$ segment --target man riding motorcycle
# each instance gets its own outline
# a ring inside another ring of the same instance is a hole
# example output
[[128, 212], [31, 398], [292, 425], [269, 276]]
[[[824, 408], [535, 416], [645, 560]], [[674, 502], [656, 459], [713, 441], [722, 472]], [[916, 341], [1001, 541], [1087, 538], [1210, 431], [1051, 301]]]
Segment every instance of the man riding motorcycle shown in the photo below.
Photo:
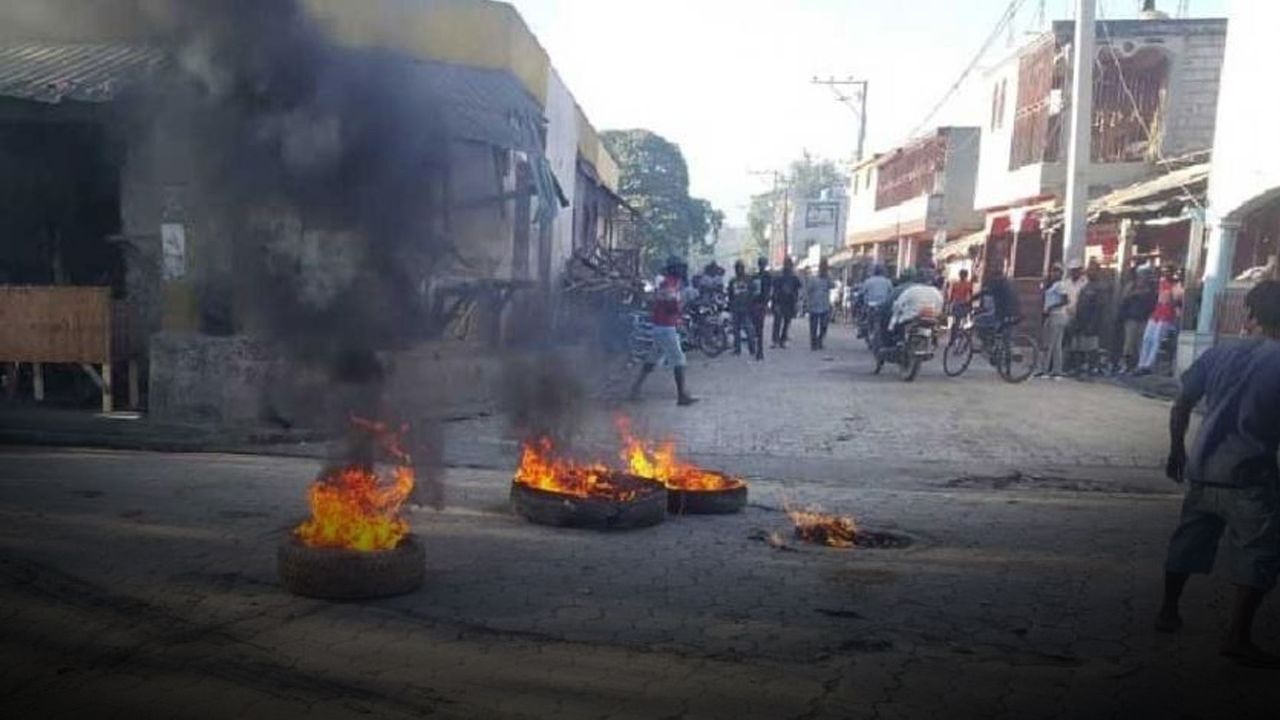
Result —
[[899, 341], [898, 332], [903, 325], [923, 315], [930, 315], [937, 317], [942, 311], [944, 303], [942, 293], [915, 270], [909, 268], [903, 272], [900, 282], [881, 311], [882, 347], [892, 346]]
[[872, 322], [859, 322], [858, 337], [863, 337], [868, 333], [872, 323], [878, 320], [880, 308], [886, 306], [894, 289], [892, 281], [885, 276], [885, 270], [883, 266], [877, 264], [872, 271], [872, 275], [865, 280], [859, 288], [861, 311], [865, 317]]

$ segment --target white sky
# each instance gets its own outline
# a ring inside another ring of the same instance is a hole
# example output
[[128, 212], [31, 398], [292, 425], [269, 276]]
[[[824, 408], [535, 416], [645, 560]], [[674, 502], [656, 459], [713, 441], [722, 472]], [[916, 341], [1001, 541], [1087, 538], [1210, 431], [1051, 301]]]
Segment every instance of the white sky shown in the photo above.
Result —
[[[693, 194], [710, 199], [735, 224], [743, 223], [749, 196], [767, 188], [770, 181], [748, 171], [780, 169], [806, 149], [817, 155], [849, 160], [855, 153], [857, 115], [836, 101], [828, 89], [810, 84], [814, 75], [869, 79], [867, 154], [899, 145], [957, 78], [1008, 6], [1008, 0], [510, 0], [530, 25], [594, 125], [599, 129], [648, 128], [679, 144], [689, 162]], [[987, 66], [1013, 50], [1029, 31], [1037, 30], [1042, 3], [1048, 20], [1072, 18], [1075, 0], [1025, 0], [1012, 36], [999, 38], [982, 64]], [[933, 120], [932, 124], [980, 124], [983, 95], [969, 92]], [[1141, 0], [1099, 0], [1101, 13], [1110, 18], [1135, 16]], [[1224, 16], [1226, 0], [1188, 0], [1191, 16]], [[1176, 12], [1178, 0], [1159, 0], [1165, 12]]]

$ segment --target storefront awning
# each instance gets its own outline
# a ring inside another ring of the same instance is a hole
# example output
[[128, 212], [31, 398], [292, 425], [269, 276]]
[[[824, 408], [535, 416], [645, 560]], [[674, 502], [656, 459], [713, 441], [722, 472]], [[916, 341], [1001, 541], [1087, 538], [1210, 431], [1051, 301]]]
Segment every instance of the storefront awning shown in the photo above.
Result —
[[958, 258], [968, 258], [972, 248], [980, 246], [987, 241], [987, 232], [979, 231], [959, 238], [944, 245], [935, 252], [935, 258], [940, 261]]

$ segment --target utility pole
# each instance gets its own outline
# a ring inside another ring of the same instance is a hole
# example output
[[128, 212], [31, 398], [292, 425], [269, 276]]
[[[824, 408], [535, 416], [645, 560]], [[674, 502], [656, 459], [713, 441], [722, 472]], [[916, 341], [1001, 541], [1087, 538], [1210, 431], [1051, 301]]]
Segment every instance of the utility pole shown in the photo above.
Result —
[[1075, 29], [1070, 133], [1065, 200], [1066, 220], [1063, 239], [1063, 261], [1065, 265], [1084, 260], [1087, 234], [1088, 179], [1091, 154], [1093, 68], [1095, 56], [1095, 12], [1096, 0], [1078, 0]]
[[782, 210], [782, 247], [784, 260], [789, 254], [789, 226], [790, 222], [789, 213], [789, 179], [782, 173], [776, 170], [767, 170], [765, 171], [748, 171], [751, 175], [772, 177], [773, 183], [772, 195], [776, 196], [781, 188], [783, 201]]
[[[867, 121], [866, 110], [869, 82], [865, 80], [858, 80], [851, 78], [840, 80], [830, 77], [824, 80], [814, 77], [810, 82], [815, 85], [822, 85], [830, 88], [837, 100], [854, 112], [859, 117], [859, 128], [856, 153], [856, 162], [862, 162], [864, 155]], [[856, 97], [846, 93], [844, 88], [856, 88]]]

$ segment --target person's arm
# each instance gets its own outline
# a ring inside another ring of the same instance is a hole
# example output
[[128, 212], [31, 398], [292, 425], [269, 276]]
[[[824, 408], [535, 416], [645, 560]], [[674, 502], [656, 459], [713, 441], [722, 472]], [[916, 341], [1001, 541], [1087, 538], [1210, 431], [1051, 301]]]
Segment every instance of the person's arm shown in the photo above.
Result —
[[1170, 433], [1170, 451], [1166, 466], [1166, 476], [1179, 484], [1184, 481], [1187, 458], [1185, 439], [1194, 409], [1204, 395], [1208, 372], [1208, 364], [1212, 362], [1213, 351], [1211, 350], [1203, 356], [1183, 375], [1181, 391], [1171, 410], [1169, 427]]

